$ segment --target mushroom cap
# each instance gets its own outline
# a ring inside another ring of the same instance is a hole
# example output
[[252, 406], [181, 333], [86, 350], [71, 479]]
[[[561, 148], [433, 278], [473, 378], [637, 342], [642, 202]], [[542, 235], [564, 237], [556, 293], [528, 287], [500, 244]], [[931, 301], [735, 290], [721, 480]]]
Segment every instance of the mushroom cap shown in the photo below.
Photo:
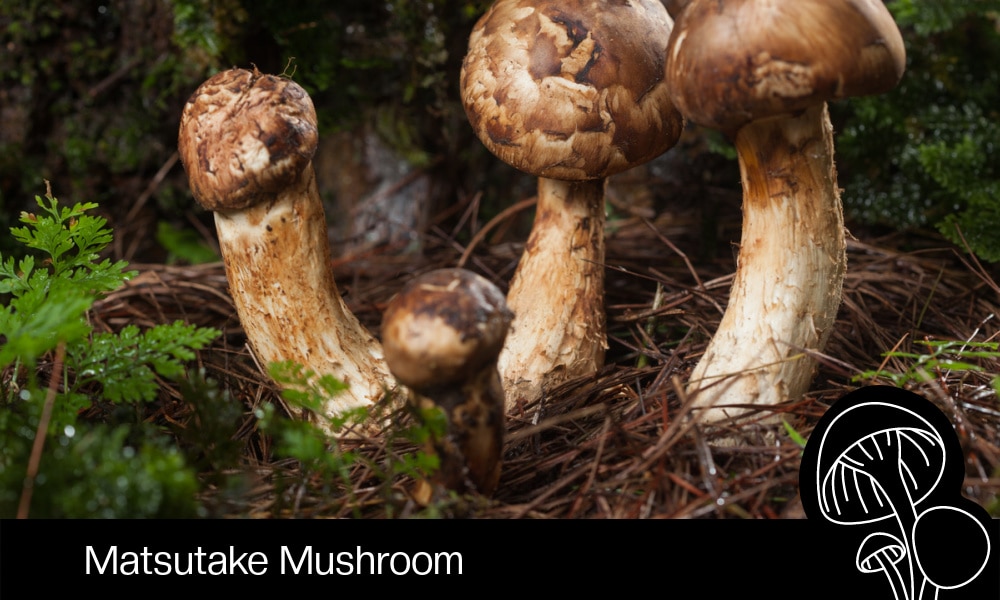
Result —
[[905, 70], [905, 51], [900, 31], [881, 0], [691, 0], [677, 19], [668, 48], [668, 81], [674, 103], [686, 117], [700, 125], [730, 132], [753, 120], [794, 112], [829, 100], [887, 92], [897, 84]]
[[956, 436], [942, 436], [953, 428], [943, 413], [917, 394], [900, 388], [876, 385], [859, 388], [839, 399], [819, 421], [803, 454], [800, 470], [800, 489], [803, 505], [810, 518], [821, 518], [829, 522], [842, 525], [868, 524], [897, 517], [900, 509], [909, 511], [927, 499], [942, 485], [947, 486], [949, 473], [953, 473], [951, 481], [961, 481], [961, 469], [950, 468], [948, 456], [961, 454]]
[[856, 555], [856, 568], [863, 573], [874, 573], [882, 570], [883, 561], [887, 561], [891, 564], [897, 564], [906, 556], [906, 545], [893, 535], [883, 532], [875, 532], [864, 539]]
[[503, 293], [485, 278], [464, 269], [439, 269], [414, 278], [391, 300], [383, 315], [382, 328], [383, 347], [387, 364], [399, 382], [418, 391], [461, 383], [497, 360], [513, 316], [507, 307]]
[[194, 198], [207, 210], [236, 210], [246, 208], [289, 187], [310, 163], [318, 143], [317, 117], [311, 99], [302, 87], [284, 78], [241, 69], [231, 69], [217, 74], [203, 83], [188, 100], [182, 113], [178, 145], [180, 159], [187, 173]]
[[478, 137], [490, 151], [512, 166], [537, 176], [570, 180], [599, 179], [654, 159], [676, 143], [684, 123], [670, 100], [665, 80], [666, 46], [673, 23], [660, 0], [636, 0], [629, 2], [606, 0], [499, 0], [480, 18], [471, 35], [461, 75], [461, 94], [466, 113]]

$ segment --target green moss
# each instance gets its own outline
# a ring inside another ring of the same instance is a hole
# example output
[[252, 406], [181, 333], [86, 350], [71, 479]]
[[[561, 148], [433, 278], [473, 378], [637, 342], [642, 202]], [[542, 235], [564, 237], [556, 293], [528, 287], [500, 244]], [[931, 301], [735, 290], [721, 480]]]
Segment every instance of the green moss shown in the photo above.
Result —
[[997, 0], [970, 2], [963, 0], [897, 0], [888, 4], [903, 30], [907, 53], [907, 70], [897, 89], [882, 96], [855, 99], [833, 106], [835, 123], [841, 124], [837, 141], [838, 163], [845, 207], [851, 219], [899, 228], [934, 226], [958, 245], [969, 245], [982, 259], [1000, 261], [1000, 228], [994, 226], [1000, 213], [1000, 149], [996, 141], [1000, 132], [1000, 73], [994, 67], [1000, 60], [1000, 34], [997, 29], [1000, 4]]

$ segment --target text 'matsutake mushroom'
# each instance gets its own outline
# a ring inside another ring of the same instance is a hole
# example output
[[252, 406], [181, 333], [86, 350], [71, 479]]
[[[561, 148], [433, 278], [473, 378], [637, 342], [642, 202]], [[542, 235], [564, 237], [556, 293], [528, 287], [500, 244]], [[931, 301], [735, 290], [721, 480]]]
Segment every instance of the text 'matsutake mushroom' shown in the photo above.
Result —
[[899, 82], [906, 64], [901, 33], [881, 0], [691, 0], [677, 19], [668, 48], [668, 82], [673, 102], [685, 117], [700, 125], [723, 131], [735, 141], [743, 186], [743, 225], [737, 269], [727, 308], [718, 329], [690, 377], [688, 392], [702, 422], [716, 422], [746, 413], [736, 405], [771, 405], [798, 398], [808, 390], [816, 364], [810, 353], [821, 351], [832, 329], [840, 302], [846, 265], [844, 223], [833, 158], [833, 136], [826, 101], [889, 91]]
[[509, 406], [538, 399], [545, 389], [570, 378], [594, 373], [602, 365], [607, 345], [604, 308], [604, 178], [654, 159], [675, 144], [683, 125], [668, 96], [666, 82], [666, 46], [673, 23], [660, 0], [621, 2], [602, 0], [497, 0], [473, 28], [461, 76], [461, 96], [473, 130], [488, 149], [510, 165], [539, 177], [535, 222], [506, 298], [515, 318], [499, 366]]
[[189, 99], [182, 114], [178, 148], [195, 199], [214, 214], [230, 289], [241, 323], [261, 364], [294, 360], [319, 375], [333, 375], [348, 385], [348, 389], [328, 400], [324, 412], [332, 418], [350, 409], [372, 405], [394, 386], [377, 340], [362, 326], [343, 301], [332, 276], [327, 226], [311, 163], [318, 141], [316, 113], [307, 92], [289, 79], [241, 69], [220, 72], [201, 85]]
[[[383, 316], [382, 333], [387, 363], [399, 382], [411, 390], [411, 402], [417, 410], [440, 409], [447, 417], [447, 430], [431, 436], [430, 444], [441, 462], [435, 481], [449, 489], [460, 491], [472, 489], [484, 494], [492, 494], [499, 480], [504, 426], [504, 397], [496, 364], [512, 318], [502, 292], [485, 278], [464, 269], [439, 269], [411, 279], [390, 302]], [[426, 504], [434, 490], [425, 488], [416, 492], [417, 499]]]

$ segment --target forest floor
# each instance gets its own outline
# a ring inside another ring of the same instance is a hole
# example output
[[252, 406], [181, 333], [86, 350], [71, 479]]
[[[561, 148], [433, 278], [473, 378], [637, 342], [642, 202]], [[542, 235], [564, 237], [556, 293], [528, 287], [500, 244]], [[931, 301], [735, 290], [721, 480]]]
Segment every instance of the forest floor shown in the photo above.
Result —
[[[734, 263], [697, 259], [697, 242], [683, 215], [665, 213], [655, 217], [619, 216], [608, 227], [606, 267], [609, 350], [606, 365], [597, 375], [564, 383], [536, 404], [520, 407], [507, 417], [502, 480], [492, 499], [473, 495], [440, 498], [432, 508], [435, 515], [495, 518], [803, 518], [797, 491], [802, 438], [807, 438], [828, 406], [849, 391], [867, 384], [901, 385], [930, 399], [954, 424], [965, 456], [966, 478], [962, 492], [994, 513], [1000, 512], [1000, 412], [992, 379], [1000, 372], [1000, 352], [969, 358], [950, 370], [946, 361], [964, 357], [971, 343], [996, 341], [1000, 289], [988, 267], [931, 235], [900, 234], [848, 239], [849, 266], [840, 313], [809, 393], [796, 402], [759, 411], [760, 423], [739, 428], [690, 426], [682, 387], [718, 324], [727, 301]], [[266, 517], [404, 516], [427, 511], [409, 499], [415, 480], [406, 474], [385, 475], [381, 466], [417, 448], [398, 432], [410, 419], [402, 409], [384, 431], [338, 442], [341, 450], [360, 456], [340, 481], [323, 480], [291, 459], [275, 459], [271, 439], [258, 430], [255, 409], [268, 402], [281, 403], [280, 393], [255, 363], [235, 316], [221, 262], [196, 266], [132, 264], [141, 274], [97, 305], [92, 318], [99, 327], [115, 330], [128, 323], [152, 325], [179, 319], [224, 330], [215, 345], [199, 353], [199, 366], [246, 408], [232, 439], [243, 445], [239, 492], [212, 486], [203, 499], [216, 515]], [[350, 307], [375, 332], [382, 309], [408, 277], [435, 268], [456, 266], [466, 250], [455, 233], [432, 227], [419, 252], [374, 251], [335, 261], [333, 268]], [[470, 251], [468, 266], [505, 288], [521, 246], [501, 233], [485, 237]], [[166, 382], [159, 401], [150, 406], [147, 419], [193, 427], [195, 411], [178, 388]]]

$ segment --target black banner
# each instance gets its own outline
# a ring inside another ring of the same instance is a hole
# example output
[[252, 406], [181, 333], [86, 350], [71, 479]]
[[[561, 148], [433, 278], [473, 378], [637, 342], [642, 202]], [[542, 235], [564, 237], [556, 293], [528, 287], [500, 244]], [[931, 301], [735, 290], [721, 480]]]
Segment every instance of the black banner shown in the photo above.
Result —
[[[300, 583], [321, 585], [333, 595], [351, 590], [412, 591], [417, 579], [428, 579], [418, 590], [480, 594], [493, 588], [502, 593], [530, 593], [543, 583], [548, 593], [593, 593], [598, 585], [635, 593], [642, 589], [717, 597], [721, 594], [769, 593], [805, 597], [835, 597], [840, 594], [861, 594], [867, 598], [893, 598], [893, 589], [884, 573], [858, 570], [860, 539], [836, 533], [816, 520], [755, 521], [717, 520], [599, 521], [298, 521], [258, 520], [146, 521], [0, 521], [0, 597], [10, 598], [57, 584], [62, 589], [108, 593], [183, 593], [287, 591]], [[939, 590], [938, 598], [1000, 598], [1000, 564], [994, 553], [977, 578], [960, 588]], [[935, 530], [940, 547], [959, 549], [964, 541]], [[1000, 522], [993, 520], [988, 534], [995, 548], [1000, 536]], [[933, 597], [928, 590], [912, 599]]]

